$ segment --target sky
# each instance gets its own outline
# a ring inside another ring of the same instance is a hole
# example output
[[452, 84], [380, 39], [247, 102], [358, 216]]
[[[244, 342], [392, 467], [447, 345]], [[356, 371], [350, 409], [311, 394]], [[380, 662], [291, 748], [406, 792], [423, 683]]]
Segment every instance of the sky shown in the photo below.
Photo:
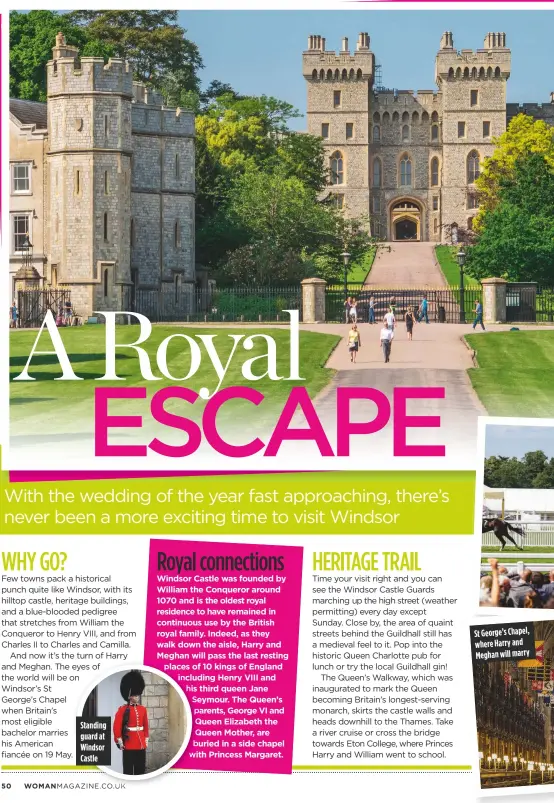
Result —
[[[304, 114], [306, 102], [306, 89], [301, 70], [301, 55], [310, 34], [319, 34], [327, 38], [327, 49], [340, 50], [342, 36], [348, 36], [351, 52], [361, 31], [369, 33], [376, 62], [382, 65], [383, 85], [392, 89], [434, 89], [434, 60], [444, 30], [453, 31], [455, 49], [482, 48], [487, 31], [504, 31], [507, 36], [507, 45], [512, 51], [512, 76], [508, 82], [508, 102], [549, 102], [554, 86], [554, 49], [552, 41], [554, 10], [522, 11], [499, 10], [488, 11], [447, 9], [426, 11], [383, 10], [368, 6], [364, 10], [318, 11], [179, 11], [179, 22], [188, 32], [187, 36], [198, 45], [205, 67], [200, 74], [203, 86], [215, 79], [231, 84], [241, 94], [267, 94], [289, 102]], [[300, 118], [290, 124], [299, 130], [305, 130], [305, 120]]]
[[554, 426], [550, 427], [521, 426], [515, 425], [493, 425], [489, 424], [486, 428], [485, 453], [486, 457], [494, 456], [521, 457], [527, 452], [541, 450], [546, 454], [548, 458], [554, 457]]

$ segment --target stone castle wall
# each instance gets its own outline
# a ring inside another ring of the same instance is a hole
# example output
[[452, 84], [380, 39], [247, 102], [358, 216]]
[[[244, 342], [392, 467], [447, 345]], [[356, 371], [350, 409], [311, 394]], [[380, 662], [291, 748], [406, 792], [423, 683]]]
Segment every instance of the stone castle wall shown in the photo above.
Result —
[[[369, 216], [374, 233], [393, 240], [392, 211], [396, 204], [405, 201], [413, 202], [420, 210], [420, 239], [439, 242], [447, 240], [452, 222], [463, 228], [471, 227], [475, 213], [475, 189], [468, 173], [468, 157], [476, 151], [481, 162], [494, 152], [493, 140], [504, 132], [511, 117], [522, 111], [554, 125], [554, 92], [550, 104], [506, 104], [506, 83], [510, 76], [511, 58], [504, 33], [487, 33], [482, 49], [456, 51], [451, 32], [445, 32], [435, 62], [435, 79], [439, 90], [398, 90], [374, 90], [374, 56], [369, 50], [369, 36], [360, 34], [356, 51], [350, 54], [346, 38], [339, 54], [325, 49], [325, 40], [318, 36], [310, 36], [309, 49], [303, 53], [303, 74], [307, 83], [307, 113], [309, 133], [321, 137], [323, 123], [328, 125], [329, 136], [324, 142], [327, 159], [337, 150], [344, 155], [345, 183], [328, 187], [330, 192], [344, 195], [346, 215]], [[400, 159], [406, 155], [411, 159], [412, 183], [402, 186], [400, 179]], [[346, 140], [346, 121], [354, 124], [354, 139]], [[438, 183], [433, 182], [431, 165], [438, 158]], [[381, 168], [378, 186], [374, 180], [374, 166], [378, 159]], [[341, 107], [334, 106], [334, 90], [341, 90]], [[465, 127], [461, 136], [459, 126], [462, 122]]]

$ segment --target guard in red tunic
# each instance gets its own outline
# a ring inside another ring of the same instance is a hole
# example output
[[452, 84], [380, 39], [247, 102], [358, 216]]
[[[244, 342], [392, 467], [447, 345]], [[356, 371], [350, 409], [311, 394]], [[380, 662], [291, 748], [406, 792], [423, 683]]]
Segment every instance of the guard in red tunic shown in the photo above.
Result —
[[117, 710], [114, 718], [113, 729], [115, 743], [123, 752], [123, 773], [127, 775], [140, 775], [145, 774], [146, 754], [149, 738], [148, 717], [146, 708], [138, 703], [145, 687], [145, 682], [141, 673], [137, 670], [131, 670], [121, 679], [120, 690], [123, 699], [128, 702]]

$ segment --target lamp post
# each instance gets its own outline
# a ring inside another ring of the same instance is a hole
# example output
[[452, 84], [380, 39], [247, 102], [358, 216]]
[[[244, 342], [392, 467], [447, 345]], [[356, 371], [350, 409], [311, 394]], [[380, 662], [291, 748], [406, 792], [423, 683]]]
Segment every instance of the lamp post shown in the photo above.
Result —
[[344, 262], [344, 299], [346, 302], [348, 290], [347, 284], [348, 286], [348, 266], [351, 255], [349, 252], [345, 251], [341, 254]]
[[458, 262], [460, 273], [460, 323], [465, 325], [465, 303], [464, 280], [464, 267], [466, 259], [466, 254], [462, 246], [460, 248], [456, 256]]
[[504, 755], [504, 761], [506, 768], [506, 772], [508, 772], [509, 764], [509, 757], [508, 755]]
[[528, 762], [529, 778], [529, 783], [531, 786], [532, 782], [532, 774], [534, 767], [534, 762], [530, 761]]
[[33, 246], [30, 240], [28, 233], [26, 233], [21, 244], [21, 249], [23, 253], [23, 265], [26, 269], [31, 265], [32, 261]]
[[541, 776], [541, 784], [544, 784], [544, 773], [546, 768], [545, 764], [540, 764]]
[[495, 772], [497, 769], [497, 761], [498, 757], [496, 753], [492, 753], [492, 758], [494, 762], [494, 766]]

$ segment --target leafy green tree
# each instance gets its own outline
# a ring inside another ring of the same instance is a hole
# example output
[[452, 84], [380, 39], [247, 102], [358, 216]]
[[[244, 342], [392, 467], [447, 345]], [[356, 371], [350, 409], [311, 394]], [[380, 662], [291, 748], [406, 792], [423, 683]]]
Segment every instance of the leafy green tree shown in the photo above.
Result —
[[509, 175], [503, 176], [498, 184], [498, 202], [490, 209], [483, 213], [475, 244], [468, 250], [467, 269], [476, 279], [488, 276], [501, 276], [511, 281], [535, 281], [545, 284], [554, 283], [554, 169], [542, 154], [532, 152], [519, 158], [514, 164]]
[[533, 488], [554, 487], [552, 483], [554, 479], [554, 458], [548, 459], [545, 453], [541, 450], [525, 453], [523, 458], [519, 459], [515, 457], [493, 456], [485, 459], [484, 483], [488, 486], [494, 488]]
[[177, 11], [157, 10], [106, 10], [102, 11], [88, 10], [79, 10], [68, 14], [69, 19], [84, 28], [88, 39], [106, 43], [108, 47], [112, 49], [115, 56], [127, 59], [133, 63], [135, 79], [163, 90], [164, 79], [170, 76], [176, 77], [182, 90], [198, 90], [198, 71], [203, 66], [199, 51], [195, 43], [185, 37], [186, 32], [177, 22]]
[[484, 160], [476, 185], [479, 196], [479, 211], [473, 222], [477, 231], [483, 224], [483, 216], [500, 202], [502, 186], [513, 178], [517, 162], [529, 154], [540, 154], [551, 168], [554, 168], [554, 128], [543, 121], [534, 119], [521, 113], [512, 119], [506, 131], [494, 141], [496, 147], [492, 156]]
[[51, 59], [57, 33], [61, 31], [65, 35], [67, 43], [83, 49], [89, 40], [87, 31], [75, 23], [69, 14], [62, 14], [48, 10], [35, 10], [26, 12], [10, 11], [9, 35], [10, 39], [10, 96], [27, 100], [46, 101], [46, 63]]

